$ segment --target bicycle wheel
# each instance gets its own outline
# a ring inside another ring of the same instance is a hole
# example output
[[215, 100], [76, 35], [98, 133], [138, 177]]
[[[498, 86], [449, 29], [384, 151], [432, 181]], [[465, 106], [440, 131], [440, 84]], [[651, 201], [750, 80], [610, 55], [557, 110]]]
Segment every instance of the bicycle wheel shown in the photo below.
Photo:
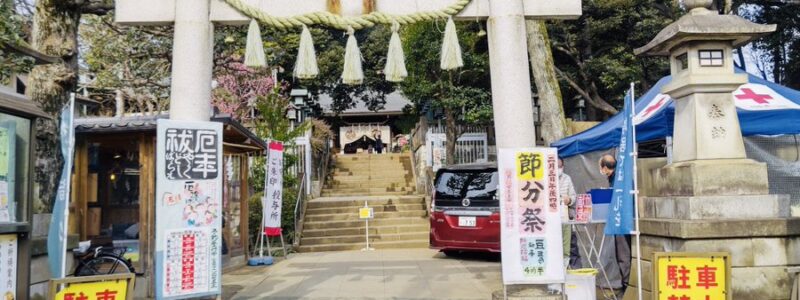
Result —
[[76, 269], [75, 276], [82, 276], [103, 275], [114, 274], [133, 273], [133, 268], [128, 263], [127, 261], [120, 257], [108, 254], [101, 254], [89, 260], [84, 263]]

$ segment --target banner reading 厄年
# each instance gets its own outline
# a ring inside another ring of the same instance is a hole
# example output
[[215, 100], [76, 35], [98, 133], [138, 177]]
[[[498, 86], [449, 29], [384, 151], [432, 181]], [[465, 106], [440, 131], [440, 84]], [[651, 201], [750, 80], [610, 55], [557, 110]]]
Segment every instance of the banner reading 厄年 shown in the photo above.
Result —
[[160, 119], [158, 123], [157, 135], [156, 194], [156, 293], [157, 299], [181, 299], [217, 295], [221, 293], [222, 185], [222, 124], [214, 122], [191, 122]]

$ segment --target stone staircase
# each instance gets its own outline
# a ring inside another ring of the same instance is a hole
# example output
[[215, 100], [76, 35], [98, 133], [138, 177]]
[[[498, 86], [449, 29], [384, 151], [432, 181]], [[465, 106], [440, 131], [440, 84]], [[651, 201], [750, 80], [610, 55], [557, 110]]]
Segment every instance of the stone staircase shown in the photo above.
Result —
[[333, 176], [323, 190], [322, 197], [311, 200], [307, 203], [302, 234], [298, 251], [307, 252], [359, 250], [365, 246], [365, 222], [358, 217], [358, 209], [366, 203], [374, 209], [374, 219], [370, 220], [369, 229], [370, 246], [377, 249], [396, 248], [428, 248], [429, 223], [423, 195], [417, 195], [411, 170], [411, 161], [408, 155], [399, 154], [365, 155], [336, 155]]

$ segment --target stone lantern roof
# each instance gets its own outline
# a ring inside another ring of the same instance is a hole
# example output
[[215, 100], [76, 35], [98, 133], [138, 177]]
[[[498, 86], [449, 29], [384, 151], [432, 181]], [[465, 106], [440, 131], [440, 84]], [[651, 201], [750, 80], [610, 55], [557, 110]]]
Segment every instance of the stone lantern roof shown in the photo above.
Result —
[[679, 45], [693, 41], [733, 41], [733, 48], [747, 43], [754, 39], [775, 31], [776, 25], [766, 25], [754, 23], [736, 15], [721, 15], [707, 8], [712, 1], [696, 0], [685, 0], [685, 4], [690, 11], [677, 21], [667, 26], [651, 41], [646, 45], [633, 51], [638, 55], [661, 56], [668, 56], [670, 50]]

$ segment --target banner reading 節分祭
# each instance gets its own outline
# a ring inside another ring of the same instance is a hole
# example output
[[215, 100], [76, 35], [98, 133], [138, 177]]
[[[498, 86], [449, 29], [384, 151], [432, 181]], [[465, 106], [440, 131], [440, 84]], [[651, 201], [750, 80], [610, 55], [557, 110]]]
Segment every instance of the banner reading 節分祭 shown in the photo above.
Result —
[[565, 275], [562, 245], [562, 236], [557, 167], [558, 159], [556, 150], [552, 148], [526, 148], [522, 149], [500, 149], [498, 161], [501, 225], [502, 271], [504, 284], [532, 284], [559, 283], [564, 281]]

